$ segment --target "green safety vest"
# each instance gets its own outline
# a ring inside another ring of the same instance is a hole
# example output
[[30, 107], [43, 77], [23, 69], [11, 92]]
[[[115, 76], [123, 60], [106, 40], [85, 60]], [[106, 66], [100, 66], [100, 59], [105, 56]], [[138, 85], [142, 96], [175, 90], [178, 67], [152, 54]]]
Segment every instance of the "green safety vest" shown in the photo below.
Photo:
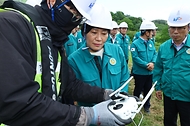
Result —
[[[42, 57], [41, 50], [40, 41], [38, 33], [35, 28], [34, 28], [36, 39], [37, 52], [37, 56], [36, 71], [35, 79], [34, 80], [38, 82], [40, 86], [40, 88], [38, 90], [39, 93], [42, 93]], [[59, 81], [60, 68], [61, 64], [61, 57], [59, 51], [58, 54], [58, 61], [57, 66], [55, 70], [56, 84], [56, 89], [58, 93], [60, 90], [60, 85], [61, 83]], [[23, 15], [29, 22], [31, 22], [30, 18], [25, 14], [17, 10], [11, 8], [7, 8], [3, 9], [0, 8], [0, 12], [10, 11], [14, 11], [19, 13]], [[34, 24], [35, 23], [32, 23], [33, 27], [35, 27]], [[0, 126], [4, 126], [6, 125], [2, 124]]]

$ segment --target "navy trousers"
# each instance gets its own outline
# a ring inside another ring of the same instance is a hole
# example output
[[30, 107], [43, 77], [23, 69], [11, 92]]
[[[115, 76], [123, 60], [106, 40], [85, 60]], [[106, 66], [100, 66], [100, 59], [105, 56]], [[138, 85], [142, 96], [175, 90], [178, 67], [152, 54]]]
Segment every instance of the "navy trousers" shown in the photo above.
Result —
[[[134, 95], [135, 96], [139, 97], [139, 96], [143, 90], [143, 92], [144, 97], [147, 95], [150, 90], [152, 86], [152, 75], [141, 75], [133, 74], [135, 82]], [[151, 95], [144, 105], [144, 108], [149, 109], [150, 107], [150, 101]]]
[[181, 125], [179, 126], [190, 126], [190, 102], [185, 102], [176, 100], [172, 100], [171, 98], [164, 95], [164, 126], [177, 126], [177, 118], [179, 113], [180, 123]]

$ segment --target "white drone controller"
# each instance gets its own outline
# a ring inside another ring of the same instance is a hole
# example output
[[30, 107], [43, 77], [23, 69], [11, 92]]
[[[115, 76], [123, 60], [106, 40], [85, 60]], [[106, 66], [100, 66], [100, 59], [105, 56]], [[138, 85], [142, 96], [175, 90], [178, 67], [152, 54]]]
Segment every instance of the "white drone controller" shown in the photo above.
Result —
[[136, 99], [133, 97], [129, 97], [127, 98], [123, 98], [115, 100], [108, 105], [108, 108], [118, 119], [119, 120], [128, 124], [131, 123], [131, 122], [133, 118], [131, 117], [134, 117], [138, 108], [138, 105]]
[[112, 97], [114, 94], [116, 97], [120, 97], [120, 99], [113, 100], [109, 105], [108, 103], [108, 108], [118, 119], [119, 120], [128, 124], [132, 122], [132, 121], [138, 112], [139, 113], [141, 109], [154, 90], [154, 86], [155, 86], [157, 82], [155, 82], [149, 92], [143, 100], [144, 101], [140, 101], [135, 98], [135, 96], [127, 96], [120, 93], [121, 90], [132, 80], [133, 76], [131, 76], [123, 85], [111, 94], [108, 96]]

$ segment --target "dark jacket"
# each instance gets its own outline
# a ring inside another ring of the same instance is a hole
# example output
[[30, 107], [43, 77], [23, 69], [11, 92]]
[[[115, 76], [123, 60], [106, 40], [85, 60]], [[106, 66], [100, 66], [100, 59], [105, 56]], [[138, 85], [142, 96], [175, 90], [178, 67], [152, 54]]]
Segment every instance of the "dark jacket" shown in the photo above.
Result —
[[[80, 108], [72, 105], [63, 104], [59, 102], [54, 101], [49, 97], [46, 96], [42, 93], [38, 93], [39, 84], [34, 81], [36, 69], [36, 62], [35, 58], [36, 48], [36, 44], [33, 26], [21, 15], [14, 12], [9, 11], [7, 12], [1, 12], [0, 15], [0, 81], [0, 122], [8, 125], [19, 126], [65, 126], [76, 125], [79, 119], [80, 113]], [[95, 102], [95, 103], [103, 101], [104, 90], [97, 87], [92, 87], [76, 79], [74, 72], [69, 68], [69, 76], [68, 82], [66, 85], [64, 96], [78, 101]], [[56, 41], [56, 39], [53, 35], [58, 35], [61, 31], [55, 27], [49, 27], [50, 26], [54, 26], [49, 22], [45, 22], [48, 27], [50, 31], [53, 42], [52, 41], [54, 52], [54, 60], [57, 60], [57, 52], [60, 44], [62, 46], [64, 41]], [[40, 7], [37, 8], [38, 12], [43, 15], [42, 19], [48, 21], [48, 16], [40, 10]]]

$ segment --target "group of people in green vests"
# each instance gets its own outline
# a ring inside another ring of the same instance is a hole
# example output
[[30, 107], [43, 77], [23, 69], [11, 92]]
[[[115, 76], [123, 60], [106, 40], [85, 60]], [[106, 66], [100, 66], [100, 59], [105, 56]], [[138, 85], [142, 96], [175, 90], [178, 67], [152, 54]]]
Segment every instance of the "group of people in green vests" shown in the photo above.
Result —
[[[169, 28], [168, 30], [171, 38], [162, 44], [157, 52], [155, 48], [155, 41], [154, 39], [156, 27], [154, 23], [150, 21], [143, 21], [139, 29], [140, 31], [131, 44], [129, 36], [127, 35], [128, 25], [125, 21], [118, 24], [112, 20], [111, 12], [104, 6], [96, 3], [96, 0], [42, 0], [40, 5], [32, 6], [23, 3], [12, 1], [6, 1], [0, 8], [0, 44], [1, 42], [0, 51], [0, 78], [0, 122], [2, 125], [25, 126], [64, 126], [66, 125], [71, 126], [75, 125], [80, 126], [94, 125], [111, 126], [118, 126], [130, 124], [129, 119], [123, 120], [109, 110], [108, 106], [117, 96], [110, 98], [110, 94], [121, 86], [132, 76], [134, 76], [135, 84], [133, 95], [139, 97], [142, 92], [145, 97], [152, 86], [152, 83], [157, 81], [156, 88], [156, 97], [161, 100], [164, 96], [164, 126], [177, 126], [177, 115], [179, 114], [181, 126], [190, 126], [190, 111], [189, 107], [190, 103], [190, 83], [189, 79], [190, 63], [190, 42], [188, 32], [190, 28], [190, 17], [189, 10], [185, 8], [177, 8], [172, 11], [167, 21]], [[150, 97], [144, 105], [144, 112], [150, 113]], [[132, 70], [128, 68], [129, 54], [131, 52], [132, 62]], [[128, 96], [128, 85], [121, 90]], [[81, 30], [77, 32], [76, 28], [82, 21]], [[76, 50], [69, 52], [70, 46], [75, 46]], [[77, 101], [76, 105], [71, 103]], [[80, 34], [80, 37], [75, 37]]]

